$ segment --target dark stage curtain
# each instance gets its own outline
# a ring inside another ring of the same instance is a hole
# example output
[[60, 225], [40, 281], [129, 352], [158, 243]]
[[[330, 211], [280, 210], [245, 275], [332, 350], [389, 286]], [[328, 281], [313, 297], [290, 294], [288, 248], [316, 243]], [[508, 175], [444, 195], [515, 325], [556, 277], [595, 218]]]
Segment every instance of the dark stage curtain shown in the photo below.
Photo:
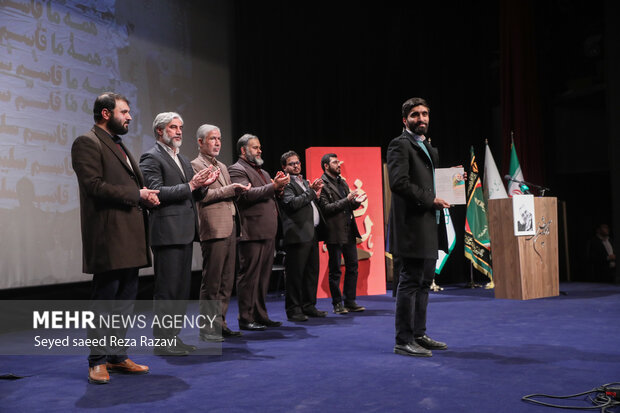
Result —
[[514, 133], [514, 140], [517, 154], [525, 180], [545, 185], [545, 169], [544, 138], [536, 53], [535, 24], [533, 10], [533, 0], [501, 1], [500, 12], [501, 112], [501, 132], [503, 147], [502, 175], [509, 172], [511, 133]]
[[[273, 174], [279, 167], [279, 156], [290, 148], [303, 155], [305, 148], [312, 146], [381, 146], [383, 157], [391, 139], [402, 132], [401, 104], [408, 98], [418, 96], [426, 98], [431, 105], [430, 138], [439, 149], [442, 167], [468, 164], [470, 146], [474, 145], [479, 158], [484, 155], [484, 140], [497, 141], [500, 134], [498, 126], [499, 88], [499, 4], [495, 1], [479, 2], [474, 5], [464, 2], [394, 3], [366, 6], [351, 2], [322, 2], [304, 3], [285, 1], [235, 1], [233, 99], [233, 136], [235, 141], [244, 133], [253, 133], [261, 139], [266, 169]], [[469, 268], [463, 257], [463, 225], [464, 207], [455, 207], [454, 213], [458, 242], [444, 271], [442, 283], [469, 280]]]

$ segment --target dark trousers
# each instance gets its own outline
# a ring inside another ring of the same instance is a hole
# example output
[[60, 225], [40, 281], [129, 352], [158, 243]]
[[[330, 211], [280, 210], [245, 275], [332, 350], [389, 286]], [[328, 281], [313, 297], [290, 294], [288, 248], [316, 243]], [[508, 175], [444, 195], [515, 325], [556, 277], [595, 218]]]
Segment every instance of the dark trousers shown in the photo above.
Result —
[[[114, 314], [119, 314], [124, 317], [133, 314], [133, 304], [136, 297], [138, 286], [138, 268], [129, 268], [99, 273], [93, 275], [91, 295], [91, 309], [99, 319], [99, 315]], [[89, 367], [107, 363], [119, 363], [127, 359], [127, 347], [98, 347], [92, 346], [88, 357]], [[113, 329], [100, 328], [94, 329], [89, 328], [86, 335], [90, 339], [100, 339], [107, 336], [107, 343], [109, 343], [109, 336], [113, 335], [120, 338], [125, 338], [127, 328]]]
[[[355, 241], [344, 244], [327, 244], [328, 253], [329, 285], [333, 305], [343, 302], [343, 294], [345, 305], [354, 303], [356, 297], [356, 293], [358, 273], [358, 266], [357, 249]], [[340, 290], [341, 268], [341, 254], [344, 259], [345, 267], [344, 281], [342, 294]]]
[[290, 244], [283, 247], [286, 253], [285, 265], [286, 273], [286, 286], [285, 305], [287, 316], [308, 312], [312, 312], [316, 305], [316, 298], [318, 285], [319, 257], [318, 242], [315, 238], [312, 242]]
[[268, 290], [274, 257], [275, 239], [264, 239], [266, 240], [245, 241], [239, 242], [238, 247], [239, 270], [237, 281], [237, 291], [239, 310], [239, 320], [243, 322], [259, 322], [269, 319], [266, 306], [266, 297]]
[[[154, 293], [153, 302], [154, 314], [161, 321], [168, 319], [172, 316], [184, 316], [186, 312], [187, 302], [189, 298], [191, 279], [191, 269], [193, 244], [152, 247], [154, 263]], [[153, 334], [155, 338], [173, 338], [179, 334], [181, 328], [172, 326], [164, 326], [163, 321], [161, 326], [154, 323]]]
[[227, 326], [226, 319], [226, 315], [230, 301], [234, 284], [236, 252], [236, 233], [234, 225], [232, 235], [226, 238], [201, 241], [201, 246], [203, 262], [202, 278], [200, 290], [200, 306], [201, 314], [208, 314], [216, 306], [216, 312], [218, 315], [216, 322], [220, 327]]
[[396, 344], [406, 344], [412, 342], [415, 337], [419, 337], [425, 335], [426, 329], [426, 320], [428, 300], [430, 287], [432, 283], [435, 271], [436, 259], [421, 259], [400, 257], [401, 267], [397, 292], [396, 297], [396, 312], [395, 316], [396, 338]]

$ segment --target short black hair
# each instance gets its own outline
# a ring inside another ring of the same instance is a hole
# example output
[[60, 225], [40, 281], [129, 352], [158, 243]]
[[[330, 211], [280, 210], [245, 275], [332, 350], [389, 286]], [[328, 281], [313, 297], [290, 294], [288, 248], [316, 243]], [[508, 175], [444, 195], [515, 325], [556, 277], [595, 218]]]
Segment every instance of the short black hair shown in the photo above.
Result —
[[296, 151], [290, 150], [281, 155], [280, 162], [281, 162], [281, 166], [284, 167], [288, 164], [287, 163], [288, 158], [295, 156], [297, 156], [299, 159], [299, 155], [295, 152]]
[[321, 159], [321, 166], [323, 171], [325, 171], [325, 164], [329, 164], [330, 162], [330, 158], [334, 157], [337, 158], [337, 155], [334, 153], [328, 153], [324, 155], [323, 156]]
[[425, 106], [429, 111], [430, 113], [430, 107], [427, 102], [423, 98], [415, 97], [409, 99], [403, 103], [402, 108], [402, 116], [403, 118], [407, 118], [412, 109], [417, 106]]
[[105, 92], [97, 97], [94, 103], [93, 110], [93, 115], [95, 123], [100, 122], [103, 118], [101, 113], [103, 109], [108, 109], [106, 110], [112, 111], [115, 109], [117, 100], [121, 100], [125, 102], [129, 105], [130, 103], [128, 99], [123, 95], [112, 92]]

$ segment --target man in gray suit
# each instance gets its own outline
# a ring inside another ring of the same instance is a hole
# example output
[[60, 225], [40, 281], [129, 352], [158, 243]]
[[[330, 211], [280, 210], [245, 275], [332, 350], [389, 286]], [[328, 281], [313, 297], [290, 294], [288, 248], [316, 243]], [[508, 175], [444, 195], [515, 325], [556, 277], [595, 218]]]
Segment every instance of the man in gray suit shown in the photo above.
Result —
[[197, 141], [199, 149], [199, 154], [191, 163], [196, 174], [207, 168], [212, 167], [220, 171], [219, 177], [210, 185], [209, 190], [204, 198], [198, 202], [198, 211], [200, 238], [203, 262], [202, 280], [200, 290], [200, 304], [202, 313], [208, 313], [213, 302], [219, 302], [221, 318], [217, 320], [214, 328], [202, 328], [200, 335], [201, 339], [214, 342], [223, 341], [225, 337], [234, 337], [241, 336], [241, 332], [232, 330], [227, 326], [226, 315], [234, 285], [236, 256], [236, 246], [239, 226], [237, 222], [239, 218], [238, 209], [234, 203], [240, 193], [247, 190], [252, 186], [249, 182], [246, 186], [236, 183], [232, 183], [226, 166], [215, 158], [220, 154], [221, 146], [221, 132], [217, 126], [205, 124], [199, 127], [197, 131]]
[[[207, 168], [195, 174], [188, 159], [179, 153], [182, 140], [183, 121], [179, 114], [172, 112], [165, 112], [157, 115], [153, 123], [153, 129], [157, 142], [155, 146], [141, 156], [140, 167], [148, 186], [159, 191], [160, 206], [152, 211], [150, 223], [150, 235], [154, 261], [155, 282], [154, 287], [154, 313], [160, 318], [165, 315], [185, 315], [186, 302], [189, 298], [193, 243], [198, 240], [198, 223], [195, 202], [204, 198], [208, 185], [215, 181], [219, 173], [211, 168]], [[154, 324], [153, 333], [156, 338], [174, 339], [172, 345], [159, 346], [154, 349], [155, 354], [181, 356], [195, 350], [195, 346], [185, 344], [178, 336], [180, 329], [176, 326], [170, 327]]]
[[251, 184], [251, 188], [240, 195], [238, 203], [241, 217], [241, 233], [238, 246], [239, 266], [237, 284], [237, 292], [239, 308], [239, 327], [244, 330], [263, 330], [267, 327], [280, 327], [281, 322], [269, 319], [266, 306], [266, 299], [274, 256], [275, 241], [278, 225], [278, 210], [275, 198], [289, 181], [289, 176], [279, 171], [272, 181], [268, 173], [260, 168], [263, 163], [261, 146], [258, 137], [246, 133], [237, 142], [239, 160], [229, 167], [230, 181], [246, 185]]
[[317, 178], [311, 185], [301, 176], [301, 164], [298, 154], [293, 151], [288, 151], [281, 156], [281, 164], [284, 171], [291, 177], [291, 182], [284, 187], [283, 195], [278, 199], [280, 207], [283, 243], [286, 254], [285, 264], [286, 272], [286, 288], [285, 303], [287, 318], [291, 321], [307, 321], [309, 317], [325, 317], [327, 312], [316, 309], [319, 266], [319, 255], [318, 242], [321, 237], [318, 232], [323, 230], [325, 224], [317, 204], [323, 185], [322, 179]]
[[429, 125], [429, 106], [425, 100], [420, 98], [411, 98], [402, 105], [402, 118], [405, 128], [400, 136], [390, 142], [387, 153], [387, 162], [390, 187], [392, 191], [392, 202], [390, 214], [390, 226], [393, 231], [393, 250], [401, 262], [398, 287], [396, 295], [396, 307], [395, 320], [396, 334], [394, 352], [402, 355], [428, 357], [432, 356], [432, 350], [447, 350], [447, 344], [432, 339], [426, 335], [426, 318], [429, 290], [433, 280], [439, 247], [446, 249], [445, 225], [439, 225], [443, 209], [451, 206], [445, 201], [435, 196], [434, 170], [438, 162], [437, 149], [431, 146], [425, 136]]
[[[76, 138], [71, 149], [72, 165], [78, 181], [79, 189], [84, 272], [93, 274], [91, 298], [94, 306], [98, 303], [113, 302], [114, 309], [103, 305], [102, 310], [123, 315], [131, 314], [133, 307], [130, 303], [136, 298], [139, 268], [150, 266], [151, 260], [148, 245], [146, 208], [158, 205], [157, 190], [146, 189], [143, 178], [137, 163], [119, 136], [126, 134], [131, 120], [129, 102], [126, 97], [109, 91], [96, 98], [93, 109], [95, 124], [90, 131]], [[89, 383], [104, 384], [109, 382], [108, 370], [134, 374], [147, 374], [150, 368], [135, 363], [126, 356], [126, 348], [110, 347], [104, 348], [92, 347], [89, 359]], [[95, 339], [108, 336], [110, 332], [99, 329], [88, 329], [88, 338]], [[125, 331], [116, 331], [121, 339], [125, 337]]]

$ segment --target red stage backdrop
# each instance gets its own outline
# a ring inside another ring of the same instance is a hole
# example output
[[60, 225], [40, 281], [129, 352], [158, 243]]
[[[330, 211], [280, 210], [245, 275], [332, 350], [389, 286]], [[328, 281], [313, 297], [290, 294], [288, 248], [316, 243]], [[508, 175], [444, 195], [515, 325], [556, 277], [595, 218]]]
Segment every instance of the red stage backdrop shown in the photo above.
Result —
[[[321, 159], [325, 153], [336, 153], [341, 163], [341, 175], [347, 182], [351, 190], [358, 189], [367, 193], [368, 199], [354, 213], [359, 231], [363, 239], [358, 244], [359, 272], [357, 286], [357, 295], [386, 294], [385, 265], [385, 251], [383, 213], [382, 173], [381, 150], [377, 147], [312, 147], [307, 149], [305, 153], [306, 163], [306, 177], [311, 181], [322, 176]], [[330, 297], [328, 278], [328, 256], [326, 247], [320, 241], [320, 270], [317, 297], [321, 298]], [[341, 289], [344, 278], [344, 266], [342, 270]]]

